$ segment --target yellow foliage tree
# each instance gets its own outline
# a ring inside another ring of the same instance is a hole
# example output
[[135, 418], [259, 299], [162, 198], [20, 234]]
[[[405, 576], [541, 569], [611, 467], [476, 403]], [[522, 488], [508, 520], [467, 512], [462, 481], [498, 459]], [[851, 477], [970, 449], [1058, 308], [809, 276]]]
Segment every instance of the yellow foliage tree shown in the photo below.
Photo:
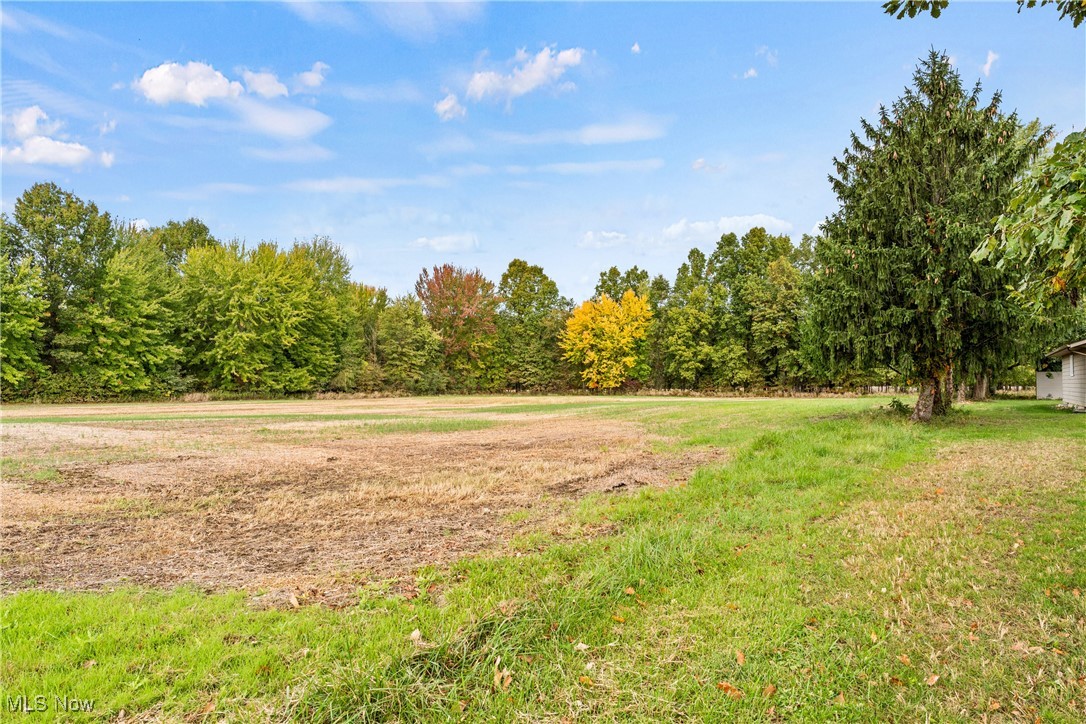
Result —
[[621, 386], [628, 377], [641, 377], [647, 371], [642, 348], [651, 320], [651, 312], [646, 298], [628, 289], [617, 302], [605, 294], [597, 301], [586, 301], [576, 309], [568, 319], [560, 340], [564, 358], [582, 366], [582, 378], [590, 389], [613, 389]]

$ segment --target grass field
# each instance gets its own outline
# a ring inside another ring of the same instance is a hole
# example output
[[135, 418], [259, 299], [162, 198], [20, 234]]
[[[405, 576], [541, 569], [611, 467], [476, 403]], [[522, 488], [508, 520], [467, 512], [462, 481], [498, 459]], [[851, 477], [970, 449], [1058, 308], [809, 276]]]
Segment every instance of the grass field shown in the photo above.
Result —
[[735, 400], [583, 398], [456, 398], [132, 405], [8, 406], [3, 410], [3, 507], [0, 696], [5, 721], [19, 702], [57, 719], [366, 721], [373, 720], [599, 721], [603, 720], [1084, 721], [1086, 705], [1086, 422], [1044, 401], [974, 403], [932, 426], [917, 426], [885, 408], [886, 399]]

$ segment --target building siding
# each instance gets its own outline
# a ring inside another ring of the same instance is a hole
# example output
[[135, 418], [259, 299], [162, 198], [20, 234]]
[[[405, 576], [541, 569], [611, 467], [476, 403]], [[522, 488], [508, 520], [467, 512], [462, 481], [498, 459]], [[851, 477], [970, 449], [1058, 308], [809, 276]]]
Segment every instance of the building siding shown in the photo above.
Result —
[[[1074, 352], [1074, 362], [1072, 363], [1070, 354], [1061, 357], [1062, 367], [1062, 398], [1064, 402], [1086, 407], [1086, 355], [1079, 352]], [[1071, 374], [1071, 364], [1074, 364], [1074, 375]]]
[[1036, 374], [1036, 395], [1037, 399], [1062, 399], [1062, 373], [1058, 371], [1051, 372], [1039, 371]]

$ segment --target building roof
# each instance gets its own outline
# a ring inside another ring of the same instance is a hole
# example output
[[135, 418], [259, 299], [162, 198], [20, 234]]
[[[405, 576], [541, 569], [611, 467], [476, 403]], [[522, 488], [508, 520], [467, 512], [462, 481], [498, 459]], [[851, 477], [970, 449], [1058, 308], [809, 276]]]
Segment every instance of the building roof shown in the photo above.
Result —
[[1065, 355], [1069, 355], [1073, 353], [1082, 353], [1086, 354], [1086, 339], [1078, 341], [1060, 347], [1048, 353], [1048, 357], [1060, 357]]

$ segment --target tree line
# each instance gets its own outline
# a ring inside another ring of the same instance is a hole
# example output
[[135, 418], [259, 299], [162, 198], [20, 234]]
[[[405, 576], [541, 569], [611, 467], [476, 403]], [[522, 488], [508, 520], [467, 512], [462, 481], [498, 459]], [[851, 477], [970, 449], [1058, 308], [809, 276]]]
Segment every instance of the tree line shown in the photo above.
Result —
[[[542, 267], [514, 258], [496, 283], [477, 270], [446, 264], [422, 270], [411, 294], [392, 298], [385, 290], [354, 281], [345, 254], [329, 238], [317, 237], [285, 246], [217, 240], [198, 218], [148, 229], [134, 228], [50, 182], [28, 188], [0, 222], [0, 372], [4, 398], [86, 399], [212, 391], [261, 394], [392, 391], [418, 393], [650, 388], [723, 391], [850, 389], [875, 383], [919, 387], [918, 420], [942, 412], [967, 389], [983, 397], [989, 384], [1029, 376], [1045, 348], [1085, 331], [1077, 302], [1082, 282], [1081, 251], [1068, 254], [1066, 240], [1081, 244], [1081, 141], [1073, 135], [1049, 155], [1050, 129], [1002, 111], [998, 92], [985, 102], [979, 84], [968, 90], [945, 56], [934, 51], [922, 60], [905, 95], [854, 134], [830, 180], [841, 205], [816, 236], [797, 241], [759, 229], [722, 236], [708, 253], [694, 247], [672, 278], [614, 266], [600, 275], [593, 297], [579, 304], [563, 296]], [[1054, 266], [1035, 242], [1038, 214], [1065, 228]], [[1068, 212], [1047, 191], [1053, 179], [1073, 191]]]

